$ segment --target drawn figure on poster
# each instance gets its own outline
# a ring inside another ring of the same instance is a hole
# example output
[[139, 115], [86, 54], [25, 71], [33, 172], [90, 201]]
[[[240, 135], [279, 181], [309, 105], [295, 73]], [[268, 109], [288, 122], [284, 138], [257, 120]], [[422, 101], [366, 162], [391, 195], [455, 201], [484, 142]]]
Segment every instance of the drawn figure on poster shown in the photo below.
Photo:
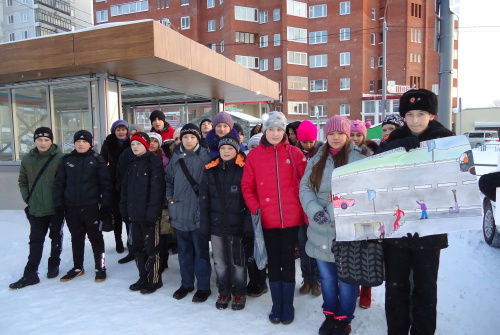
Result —
[[450, 214], [459, 213], [459, 208], [456, 195], [456, 190], [450, 190], [453, 192], [455, 207], [451, 207], [449, 208], [449, 212]]
[[382, 222], [378, 230], [380, 233], [379, 237], [380, 239], [384, 239], [385, 237], [385, 226]]
[[405, 215], [404, 211], [401, 210], [397, 204], [395, 207], [396, 209], [393, 215], [394, 216], [396, 216], [396, 219], [394, 223], [393, 230], [393, 231], [397, 231], [400, 227], [401, 226], [400, 222], [402, 214], [403, 215]]
[[428, 219], [427, 208], [427, 207], [423, 200], [420, 200], [420, 202], [418, 201], [415, 202], [420, 206], [421, 211], [421, 215], [420, 219]]

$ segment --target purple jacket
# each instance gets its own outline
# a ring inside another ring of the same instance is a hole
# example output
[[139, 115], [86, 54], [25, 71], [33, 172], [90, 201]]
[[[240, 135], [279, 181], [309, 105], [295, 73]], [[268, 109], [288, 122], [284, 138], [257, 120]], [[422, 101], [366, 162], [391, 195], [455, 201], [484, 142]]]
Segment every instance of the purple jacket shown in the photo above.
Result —
[[425, 203], [421, 203], [418, 201], [415, 202], [420, 205], [420, 209], [423, 211], [426, 211], [427, 209], [427, 207]]

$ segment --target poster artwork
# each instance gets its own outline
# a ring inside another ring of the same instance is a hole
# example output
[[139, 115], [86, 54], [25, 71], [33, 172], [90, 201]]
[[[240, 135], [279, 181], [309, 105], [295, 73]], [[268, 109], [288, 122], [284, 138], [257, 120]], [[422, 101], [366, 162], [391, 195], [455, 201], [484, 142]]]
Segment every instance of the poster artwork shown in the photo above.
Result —
[[475, 171], [473, 157], [470, 145], [465, 136], [454, 136], [420, 143], [419, 148], [406, 152], [405, 148], [399, 148], [352, 163], [334, 170], [332, 174], [332, 203], [334, 210], [337, 237], [338, 241], [393, 238], [405, 236], [409, 233], [417, 232], [422, 236], [466, 230], [481, 229], [481, 200]]

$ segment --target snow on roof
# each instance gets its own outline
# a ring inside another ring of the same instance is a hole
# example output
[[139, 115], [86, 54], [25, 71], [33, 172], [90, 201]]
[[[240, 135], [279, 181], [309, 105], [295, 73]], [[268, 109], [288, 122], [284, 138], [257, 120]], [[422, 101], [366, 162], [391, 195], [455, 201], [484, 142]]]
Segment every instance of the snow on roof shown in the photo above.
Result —
[[238, 112], [227, 112], [231, 115], [240, 119], [242, 119], [251, 123], [255, 123], [257, 124], [262, 123], [262, 120], [253, 116], [244, 113]]

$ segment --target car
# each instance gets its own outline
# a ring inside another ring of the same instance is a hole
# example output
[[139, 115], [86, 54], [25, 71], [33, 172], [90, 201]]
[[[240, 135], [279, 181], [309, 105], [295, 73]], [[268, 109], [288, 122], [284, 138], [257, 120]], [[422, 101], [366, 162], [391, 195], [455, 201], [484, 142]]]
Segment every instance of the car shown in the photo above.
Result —
[[497, 167], [497, 171], [482, 175], [479, 180], [479, 188], [483, 195], [483, 233], [485, 241], [487, 244], [493, 247], [500, 248], [500, 225], [497, 225], [495, 220], [496, 204], [495, 200], [499, 201], [495, 197], [497, 188], [500, 187], [500, 155]]
[[349, 207], [350, 207], [354, 206], [355, 202], [355, 200], [353, 199], [345, 199], [340, 196], [337, 195], [333, 197], [333, 202], [334, 208], [341, 208], [345, 210], [346, 209]]
[[464, 133], [464, 134], [467, 138], [472, 148], [478, 148], [489, 142], [495, 141], [499, 141], [499, 136], [497, 131], [489, 130], [485, 131], [472, 131]]

